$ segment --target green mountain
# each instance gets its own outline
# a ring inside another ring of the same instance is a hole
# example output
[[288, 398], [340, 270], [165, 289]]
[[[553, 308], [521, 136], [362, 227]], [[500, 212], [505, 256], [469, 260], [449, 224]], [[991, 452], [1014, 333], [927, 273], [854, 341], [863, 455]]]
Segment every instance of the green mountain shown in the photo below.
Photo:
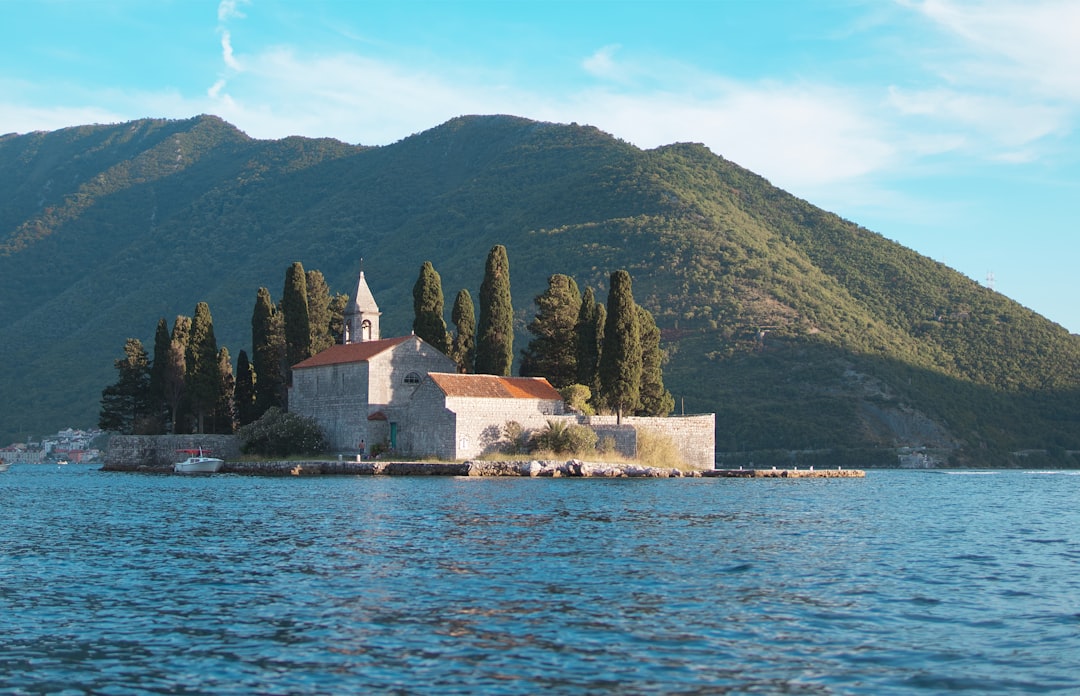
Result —
[[[552, 273], [567, 273], [605, 298], [609, 273], [623, 267], [633, 275], [635, 299], [654, 313], [671, 359], [664, 373], [680, 412], [716, 411], [719, 451], [832, 450], [831, 461], [869, 456], [869, 449], [924, 445], [950, 452], [954, 463], [1004, 463], [1010, 450], [1044, 449], [1064, 463], [1066, 450], [1080, 448], [1080, 337], [935, 261], [805, 202], [694, 143], [643, 151], [591, 127], [542, 123], [506, 116], [462, 117], [385, 147], [358, 147], [331, 140], [256, 141], [214, 116], [180, 121], [149, 120], [0, 137], [0, 441], [96, 423], [101, 389], [117, 378], [112, 364], [130, 335], [150, 348], [157, 319], [192, 314], [197, 301], [209, 302], [219, 345], [250, 351], [250, 320], [257, 289], [266, 285], [279, 300], [286, 268], [294, 261], [322, 271], [335, 292], [350, 292], [361, 260], [383, 314], [383, 335], [405, 334], [412, 323], [411, 289], [423, 260], [433, 261], [448, 299], [465, 287], [477, 297], [487, 251], [496, 243], [508, 248], [521, 352], [534, 298]], [[888, 448], [880, 461], [896, 461]]]

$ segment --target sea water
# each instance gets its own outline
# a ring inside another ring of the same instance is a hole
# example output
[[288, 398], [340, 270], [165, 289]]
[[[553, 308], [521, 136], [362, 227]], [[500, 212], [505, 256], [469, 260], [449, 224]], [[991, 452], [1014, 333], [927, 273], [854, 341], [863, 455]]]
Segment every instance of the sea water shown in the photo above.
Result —
[[865, 479], [503, 479], [354, 477], [274, 478], [106, 473], [86, 465], [21, 465], [0, 474], [0, 694], [91, 694], [590, 693], [760, 693], [819, 694], [1080, 692], [1080, 477], [1073, 472], [868, 471]]

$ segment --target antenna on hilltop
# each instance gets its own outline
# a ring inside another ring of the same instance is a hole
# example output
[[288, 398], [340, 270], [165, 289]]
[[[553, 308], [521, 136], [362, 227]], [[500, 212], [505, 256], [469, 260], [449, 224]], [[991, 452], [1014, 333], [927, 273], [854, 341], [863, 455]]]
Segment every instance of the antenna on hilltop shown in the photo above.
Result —
[[995, 275], [991, 269], [987, 274], [986, 281], [986, 286], [991, 290], [995, 290], [995, 280], [996, 282]]

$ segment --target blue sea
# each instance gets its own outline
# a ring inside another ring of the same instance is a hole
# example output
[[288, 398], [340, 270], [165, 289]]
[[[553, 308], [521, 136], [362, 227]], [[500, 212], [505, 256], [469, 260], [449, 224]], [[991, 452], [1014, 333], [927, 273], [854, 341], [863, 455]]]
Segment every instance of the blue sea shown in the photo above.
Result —
[[1080, 693], [1080, 476], [1075, 472], [868, 471], [865, 479], [507, 479], [351, 477], [275, 478], [107, 473], [87, 465], [22, 465], [0, 474], [0, 693], [7, 694], [467, 694], [718, 694]]

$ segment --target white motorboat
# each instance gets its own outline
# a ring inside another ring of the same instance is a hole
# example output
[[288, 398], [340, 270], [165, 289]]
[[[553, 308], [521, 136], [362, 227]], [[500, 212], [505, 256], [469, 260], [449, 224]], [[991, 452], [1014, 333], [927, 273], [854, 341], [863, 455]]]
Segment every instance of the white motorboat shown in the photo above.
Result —
[[180, 462], [175, 463], [173, 469], [175, 473], [217, 473], [221, 468], [224, 463], [222, 459], [208, 456], [202, 449], [197, 450], [180, 450], [190, 455], [188, 458]]

